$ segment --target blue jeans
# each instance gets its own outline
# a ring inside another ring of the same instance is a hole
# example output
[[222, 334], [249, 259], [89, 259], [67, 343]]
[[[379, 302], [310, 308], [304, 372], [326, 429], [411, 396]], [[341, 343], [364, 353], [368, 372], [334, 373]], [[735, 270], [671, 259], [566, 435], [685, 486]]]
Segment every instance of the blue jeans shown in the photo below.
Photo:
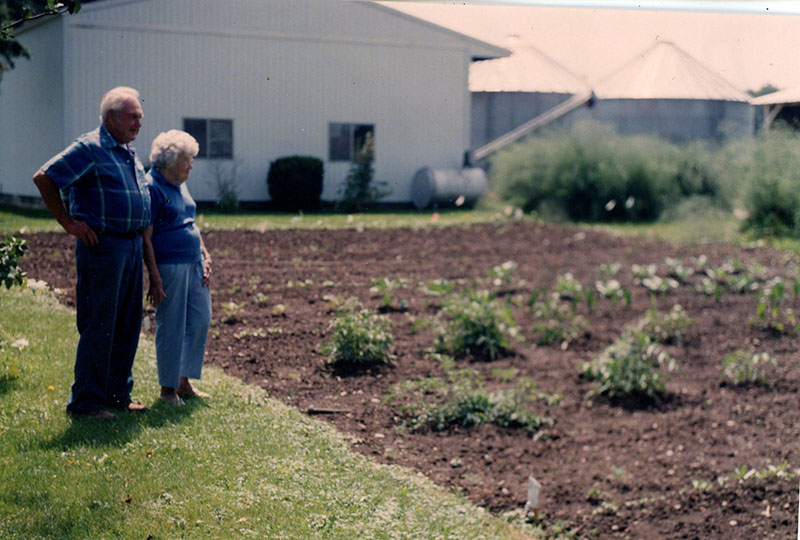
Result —
[[181, 264], [162, 264], [158, 266], [166, 296], [156, 310], [155, 318], [156, 326], [156, 347], [159, 384], [166, 388], [178, 388], [180, 377], [200, 379], [211, 316], [211, 298], [209, 288], [202, 285], [203, 275], [202, 262]]
[[89, 412], [104, 407], [125, 407], [131, 400], [130, 395], [133, 385], [132, 367], [138, 344], [142, 319], [143, 295], [142, 242], [140, 236], [130, 239], [118, 238], [100, 234], [97, 245], [90, 247], [76, 240], [77, 281], [76, 294], [77, 328], [80, 335], [76, 356], [72, 389], [67, 408], [70, 412]]

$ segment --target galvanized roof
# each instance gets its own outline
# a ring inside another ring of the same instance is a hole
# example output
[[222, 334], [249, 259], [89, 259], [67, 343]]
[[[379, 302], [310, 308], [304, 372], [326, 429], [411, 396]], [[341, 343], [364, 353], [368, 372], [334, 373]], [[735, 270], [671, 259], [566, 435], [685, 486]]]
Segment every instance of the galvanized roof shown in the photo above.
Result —
[[749, 97], [720, 76], [712, 72], [671, 42], [661, 41], [634, 58], [617, 71], [592, 86], [598, 99], [673, 99], [716, 100], [742, 102], [749, 102]]
[[793, 88], [785, 89], [751, 99], [751, 104], [756, 105], [786, 104], [793, 103], [800, 103], [800, 87], [795, 87]]
[[523, 45], [516, 39], [512, 39], [503, 44], [504, 48], [511, 50], [512, 54], [508, 57], [483, 61], [472, 64], [469, 73], [469, 91], [474, 92], [533, 92], [574, 94], [587, 91], [589, 87], [585, 80], [571, 72], [533, 46]]

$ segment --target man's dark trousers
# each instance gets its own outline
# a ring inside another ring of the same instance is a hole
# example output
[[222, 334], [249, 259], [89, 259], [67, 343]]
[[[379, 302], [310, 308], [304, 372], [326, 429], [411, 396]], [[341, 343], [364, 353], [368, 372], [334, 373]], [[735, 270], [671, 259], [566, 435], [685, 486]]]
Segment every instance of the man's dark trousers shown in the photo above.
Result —
[[76, 294], [77, 328], [80, 335], [74, 370], [75, 379], [67, 408], [70, 412], [85, 413], [105, 407], [124, 408], [131, 400], [130, 396], [133, 385], [132, 368], [141, 329], [143, 296], [142, 241], [140, 235], [122, 235], [98, 234], [98, 243], [90, 247], [77, 240], [76, 247], [77, 281]]

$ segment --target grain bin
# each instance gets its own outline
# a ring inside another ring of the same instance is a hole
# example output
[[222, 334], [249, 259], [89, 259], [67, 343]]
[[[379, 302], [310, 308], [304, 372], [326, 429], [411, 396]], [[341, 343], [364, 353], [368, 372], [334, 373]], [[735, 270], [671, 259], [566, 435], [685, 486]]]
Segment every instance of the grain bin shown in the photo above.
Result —
[[418, 170], [413, 177], [411, 189], [411, 200], [417, 209], [432, 207], [463, 206], [472, 207], [477, 201], [488, 189], [488, 181], [485, 171], [480, 168], [437, 168], [425, 167]]

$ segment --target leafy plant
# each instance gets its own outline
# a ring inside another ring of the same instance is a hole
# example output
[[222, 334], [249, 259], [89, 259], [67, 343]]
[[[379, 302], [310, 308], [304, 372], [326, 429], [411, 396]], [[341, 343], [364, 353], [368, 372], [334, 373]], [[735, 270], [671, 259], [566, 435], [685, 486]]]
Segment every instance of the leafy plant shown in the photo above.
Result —
[[672, 278], [681, 283], [686, 283], [690, 277], [694, 274], [694, 268], [685, 266], [680, 259], [678, 259], [667, 257], [664, 261], [667, 271], [667, 277]]
[[774, 358], [765, 352], [755, 354], [742, 350], [737, 350], [726, 356], [722, 363], [722, 377], [727, 381], [737, 385], [752, 385], [766, 384], [767, 380], [767, 375], [766, 368], [776, 366], [776, 362]]
[[607, 280], [616, 277], [621, 268], [621, 263], [606, 263], [599, 266], [598, 273], [598, 279], [603, 280]]
[[490, 271], [490, 277], [494, 286], [498, 287], [505, 284], [509, 284], [513, 278], [513, 274], [518, 265], [515, 261], [510, 260], [493, 267]]
[[340, 199], [337, 204], [340, 210], [348, 212], [360, 212], [368, 209], [380, 198], [388, 194], [385, 184], [373, 185], [374, 139], [372, 133], [368, 132], [361, 147], [357, 151], [355, 157], [340, 193]]
[[558, 296], [560, 298], [570, 301], [575, 308], [577, 305], [585, 295], [584, 286], [570, 273], [565, 273], [565, 274], [558, 276], [555, 285], [553, 286], [553, 290]]
[[404, 423], [411, 431], [442, 431], [456, 426], [469, 427], [484, 424], [491, 424], [511, 429], [522, 429], [536, 435], [543, 426], [552, 425], [553, 419], [538, 415], [531, 410], [531, 404], [536, 400], [546, 396], [537, 391], [533, 380], [523, 378], [513, 387], [487, 391], [475, 370], [447, 370], [446, 378], [433, 377], [415, 381], [406, 381], [393, 386], [388, 401], [400, 403], [399, 410], [406, 419]]
[[631, 306], [632, 298], [630, 291], [614, 278], [610, 280], [606, 281], [597, 280], [595, 283], [595, 287], [602, 298], [610, 299], [615, 306], [620, 301], [627, 307]]
[[407, 303], [401, 298], [395, 298], [396, 291], [406, 288], [407, 284], [406, 280], [401, 278], [392, 280], [388, 278], [380, 278], [372, 282], [370, 289], [370, 293], [372, 297], [379, 297], [381, 300], [379, 305], [379, 309], [385, 311], [392, 309], [404, 311], [408, 308]]
[[216, 207], [223, 213], [231, 213], [236, 212], [239, 208], [239, 192], [241, 180], [238, 173], [241, 166], [241, 163], [235, 161], [231, 162], [226, 162], [214, 160], [211, 164], [211, 172], [217, 193]]
[[680, 283], [676, 280], [671, 278], [662, 278], [658, 276], [651, 276], [641, 280], [641, 285], [650, 290], [651, 292], [659, 294], [666, 294], [678, 288]]
[[455, 284], [445, 279], [441, 278], [439, 279], [429, 280], [420, 287], [425, 294], [432, 296], [443, 296], [452, 292], [455, 288]]
[[391, 363], [393, 356], [389, 350], [395, 339], [390, 331], [391, 323], [385, 316], [374, 314], [367, 309], [344, 309], [328, 325], [333, 339], [324, 345], [323, 352], [329, 356], [329, 364], [337, 366], [364, 367]]
[[785, 283], [782, 278], [776, 277], [766, 283], [759, 296], [757, 310], [756, 323], [763, 329], [769, 329], [779, 332], [790, 331], [796, 331], [798, 327], [798, 322], [793, 309], [789, 307], [786, 307], [784, 303], [789, 294]]
[[659, 312], [656, 306], [651, 306], [640, 321], [636, 324], [636, 329], [644, 333], [658, 343], [667, 344], [682, 344], [685, 338], [687, 329], [695, 323], [679, 304], [675, 304], [668, 313], [663, 313]]
[[443, 312], [449, 319], [440, 329], [437, 341], [437, 349], [442, 352], [447, 352], [457, 355], [468, 355], [484, 357], [494, 360], [510, 348], [510, 339], [519, 337], [511, 311], [506, 304], [501, 304], [486, 290], [477, 290], [473, 289], [466, 294], [460, 294], [448, 299], [443, 308]]
[[4, 239], [0, 239], [0, 284], [4, 285], [8, 289], [15, 285], [23, 285], [25, 281], [25, 274], [18, 265], [21, 258], [28, 249], [25, 240], [14, 237], [8, 237]]
[[631, 272], [633, 275], [635, 283], [641, 283], [643, 280], [654, 277], [656, 276], [657, 268], [655, 264], [642, 265], [636, 264], [631, 265]]
[[667, 376], [660, 369], [670, 372], [677, 368], [677, 363], [648, 336], [638, 330], [625, 331], [616, 341], [590, 362], [584, 362], [579, 366], [580, 376], [598, 382], [589, 395], [605, 395], [611, 398], [623, 398], [627, 397], [640, 398], [656, 402], [660, 401], [666, 392]]
[[537, 345], [548, 345], [554, 343], [561, 343], [564, 348], [572, 341], [580, 336], [587, 326], [586, 320], [575, 312], [575, 306], [562, 301], [558, 293], [553, 293], [550, 297], [546, 296], [534, 302], [530, 310], [537, 321], [534, 325], [533, 330]]

